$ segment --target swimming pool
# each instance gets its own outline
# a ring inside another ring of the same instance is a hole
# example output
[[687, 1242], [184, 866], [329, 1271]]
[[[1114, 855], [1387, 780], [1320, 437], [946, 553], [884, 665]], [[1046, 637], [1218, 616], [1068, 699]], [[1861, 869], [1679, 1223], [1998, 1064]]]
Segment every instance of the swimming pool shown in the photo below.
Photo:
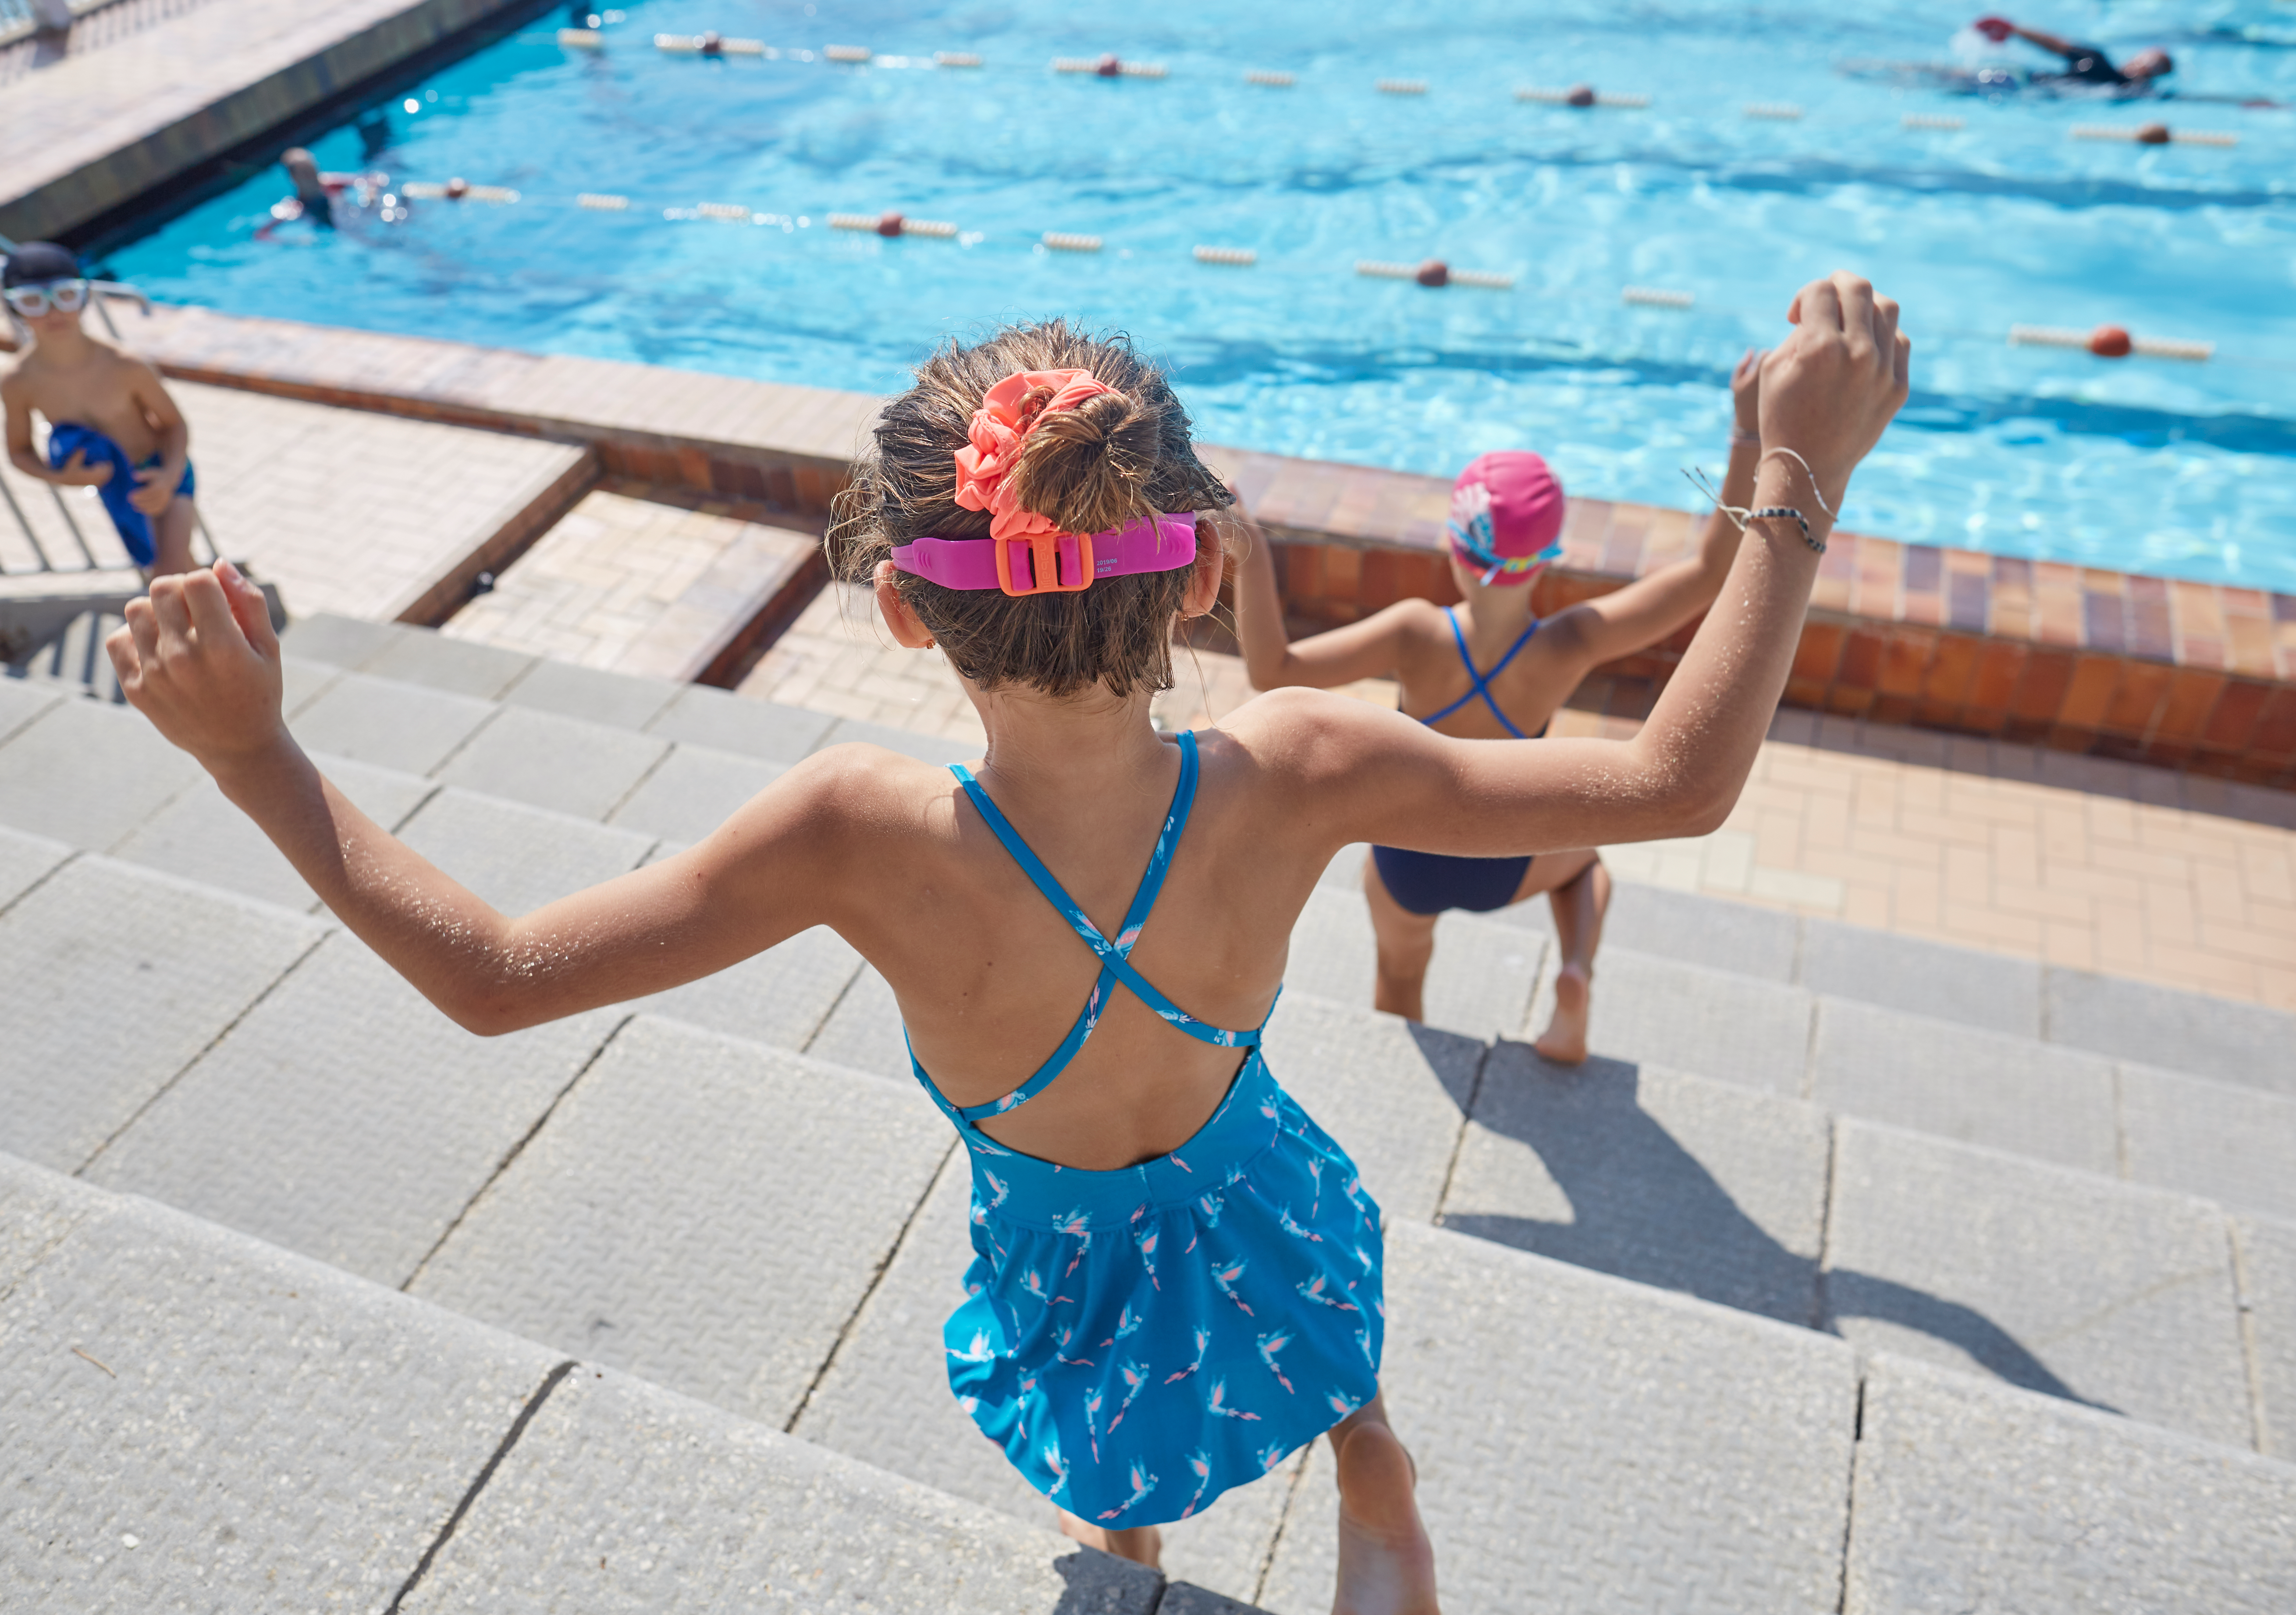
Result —
[[[1579, 494], [1694, 506], [1680, 468], [1720, 459], [1729, 365], [1745, 346], [1775, 339], [1792, 286], [1836, 266], [1865, 271], [1902, 299], [1918, 348], [1915, 398], [1853, 488], [1847, 521], [1895, 537], [2296, 591], [2296, 113], [2213, 102], [1979, 97], [1839, 70], [1849, 59], [1948, 60], [1972, 6], [1882, 0], [1857, 8], [1680, 0], [1660, 4], [1181, 1], [1113, 23], [1046, 0], [997, 5], [645, 0], [604, 15], [599, 51], [562, 49], [560, 9], [316, 143], [322, 167], [516, 188], [516, 204], [420, 201], [389, 225], [368, 210], [330, 236], [297, 225], [254, 238], [284, 179], [271, 169], [107, 253], [111, 271], [163, 298], [258, 314], [860, 389], [888, 390], [936, 340], [1054, 312], [1128, 331], [1174, 366], [1201, 437], [1259, 448], [1445, 474], [1486, 448], [1536, 447]], [[2276, 0], [2171, 5], [2060, 0], [2046, 24], [2120, 53], [2159, 42], [2177, 54], [2181, 91], [2296, 101], [2296, 6]], [[2010, 346], [2010, 325], [2090, 326], [2218, 344], [2207, 364]], [[1511, 291], [1362, 278], [1355, 262], [1433, 258], [1513, 277]], [[2073, 127], [2150, 119], [2240, 137], [2234, 147], [2076, 139]], [[959, 225], [955, 239], [886, 239], [826, 227], [826, 214], [888, 209]], [[1651, 97], [1648, 108], [1578, 110], [1516, 99], [1517, 87], [1576, 83]], [[760, 38], [782, 53], [710, 60], [655, 49], [654, 33]], [[1109, 53], [1167, 69], [1162, 78], [1054, 74], [1050, 61]], [[1689, 292], [1688, 310], [1623, 304], [1626, 286]], [[1200, 265], [1197, 244], [1252, 249], [1253, 267]], [[1046, 251], [1045, 231], [1100, 235], [1098, 253]], [[829, 45], [873, 48], [866, 66], [824, 61]], [[628, 196], [619, 213], [576, 206], [580, 192]], [[1793, 103], [1798, 119], [1748, 117], [1749, 103]], [[980, 69], [933, 66], [934, 52], [978, 53]], [[1288, 88], [1246, 83], [1247, 69], [1292, 74]], [[1906, 116], [1962, 119], [1959, 129], [1906, 127]], [[1424, 80], [1425, 93], [1382, 93], [1377, 80]]]

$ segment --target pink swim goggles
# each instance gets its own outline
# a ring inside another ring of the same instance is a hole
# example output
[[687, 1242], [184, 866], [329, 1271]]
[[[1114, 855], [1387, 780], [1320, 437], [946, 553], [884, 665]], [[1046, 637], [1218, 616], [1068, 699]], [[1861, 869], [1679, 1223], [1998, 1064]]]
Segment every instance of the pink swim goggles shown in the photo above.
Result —
[[926, 536], [893, 549], [890, 560], [898, 570], [958, 591], [998, 588], [1010, 596], [1082, 591], [1099, 578], [1175, 570], [1192, 564], [1197, 555], [1196, 519], [1193, 512], [1141, 515], [1099, 534], [1034, 533], [999, 537], [954, 539]]

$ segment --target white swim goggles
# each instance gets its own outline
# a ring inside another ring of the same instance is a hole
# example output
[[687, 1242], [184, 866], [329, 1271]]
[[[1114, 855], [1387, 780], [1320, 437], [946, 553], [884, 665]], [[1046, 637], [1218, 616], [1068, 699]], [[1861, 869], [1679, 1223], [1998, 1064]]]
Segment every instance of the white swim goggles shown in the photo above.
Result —
[[86, 306], [90, 292], [90, 282], [83, 276], [70, 279], [21, 285], [5, 289], [4, 297], [9, 308], [25, 318], [37, 318], [53, 311], [68, 314], [78, 313]]

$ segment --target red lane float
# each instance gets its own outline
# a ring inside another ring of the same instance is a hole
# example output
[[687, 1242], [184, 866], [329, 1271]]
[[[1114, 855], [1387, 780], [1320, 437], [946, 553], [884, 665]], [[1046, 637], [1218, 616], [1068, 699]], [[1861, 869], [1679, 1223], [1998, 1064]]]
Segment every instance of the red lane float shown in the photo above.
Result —
[[953, 238], [958, 234], [958, 227], [955, 223], [912, 218], [897, 210], [889, 209], [878, 214], [829, 213], [825, 221], [831, 228], [874, 234], [889, 239], [912, 235], [937, 238]]
[[2070, 136], [2076, 139], [2127, 142], [2152, 145], [2171, 143], [2230, 147], [2239, 144], [2238, 135], [2211, 131], [2189, 131], [2174, 129], [2164, 123], [2154, 121], [2134, 127], [2088, 125], [2075, 125], [2070, 131]]
[[1357, 275], [1411, 281], [1425, 288], [1440, 288], [1452, 284], [1498, 291], [1513, 290], [1513, 277], [1488, 272], [1453, 269], [1445, 260], [1431, 258], [1414, 266], [1377, 260], [1357, 260], [1354, 266]]
[[1651, 105], [1651, 96], [1639, 94], [1600, 94], [1588, 85], [1581, 83], [1562, 88], [1519, 87], [1513, 92], [1516, 101], [1581, 108], [1644, 109]]
[[2087, 332], [2069, 329], [2028, 325], [2012, 325], [2007, 338], [2011, 346], [2038, 346], [2082, 350], [2104, 358], [2119, 358], [2134, 356], [2205, 362], [2213, 357], [2215, 343], [2174, 339], [2135, 337], [2123, 326], [2104, 323]]

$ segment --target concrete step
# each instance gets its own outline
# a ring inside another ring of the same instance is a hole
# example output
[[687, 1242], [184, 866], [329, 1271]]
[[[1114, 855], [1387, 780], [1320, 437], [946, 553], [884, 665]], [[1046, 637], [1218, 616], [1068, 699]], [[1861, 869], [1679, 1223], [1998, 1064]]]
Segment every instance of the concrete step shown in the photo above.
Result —
[[139, 1198], [108, 1193], [0, 1156], [0, 1432], [16, 1482], [0, 1496], [0, 1596], [12, 1607], [91, 1611], [293, 1607], [353, 1601], [365, 1609], [584, 1611], [865, 1608], [906, 1611], [1063, 1611], [1152, 1615], [1165, 1596], [1160, 1577], [616, 1371], [535, 1343]]
[[[1752, 1177], [1708, 1171], [1752, 1213], [1764, 1240], [1708, 1269], [1705, 1280], [1603, 1250], [1615, 1228], [1565, 1254], [1797, 1322], [1829, 1322], [1813, 1298], [1825, 1193], [1819, 1165], [1833, 1111], [1848, 1111], [2281, 1216], [2290, 1213], [2296, 1102], [2169, 1072], [2106, 1065], [2077, 1053], [1620, 948], [1607, 954], [1596, 1045], [1635, 1057], [1609, 1066], [1596, 1088], [1662, 1092], [1677, 1070], [1726, 1078], [1800, 1102], [1783, 1108], [1710, 1093], [1698, 1103], [1786, 1152]], [[274, 1238], [299, 1227], [332, 1258], [399, 1283], [603, 1039], [603, 1021], [472, 1045], [345, 937], [312, 955], [309, 988], [289, 981], [195, 1072], [156, 1026], [143, 1067], [111, 1059], [123, 1080], [82, 1091], [40, 1156], [77, 1168], [148, 1105], [152, 1112], [93, 1172], [138, 1175], [166, 1196]], [[354, 793], [493, 903], [520, 910], [664, 854], [675, 792], [649, 820], [644, 789], [683, 757], [739, 791], [764, 760], [295, 659], [290, 701], [314, 739], [390, 750], [353, 707], [401, 724], [411, 707], [465, 702], [472, 721], [431, 762], [437, 774], [537, 796], [579, 791], [594, 821], [366, 764], [345, 771]], [[1308, 1000], [1316, 992], [1361, 1004], [1371, 979], [1369, 922], [1338, 865], [1300, 925], [1289, 999], [1270, 1044], [1279, 1071], [1354, 1142], [1390, 1208], [1419, 1219], [1436, 1216], [1461, 1140], [1486, 1037], [1523, 1025], [1532, 982], [1552, 971], [1551, 949], [1529, 929], [1473, 916], [1446, 917], [1447, 958], [1425, 1029]], [[185, 762], [131, 716], [17, 687], [0, 706], [0, 823], [12, 783], [37, 826], [133, 861], [199, 873], [249, 894], [308, 908], [308, 892]], [[817, 930], [731, 971], [641, 1005], [727, 1033], [906, 1080], [891, 996], [840, 939]], [[398, 1052], [372, 1029], [402, 1021], [433, 1043], [440, 1113], [461, 1118], [455, 1149], [434, 1154], [419, 1136], [393, 1146], [424, 1164], [373, 1189], [387, 1216], [303, 1206], [296, 1174], [277, 1182], [215, 1174], [214, 1144], [240, 1127], [286, 1142], [308, 1135], [308, 1180], [356, 1187], [373, 1163], [357, 1159]], [[2120, 1390], [2126, 1366], [2079, 1372], [1988, 1347], [1982, 1366], [2212, 1431], [2231, 1428], [2217, 1374], [2192, 1406]], [[463, 645], [428, 668], [468, 688], [515, 690], [552, 665]], [[285, 1058], [265, 1051], [316, 1050], [345, 1075], [345, 1091], [309, 1087], [291, 1067], [266, 1086], [253, 1076]], [[34, 904], [12, 933], [60, 957], [92, 942]], [[560, 778], [557, 757], [595, 759], [601, 734], [645, 748], [643, 757], [606, 759], [603, 788]], [[1543, 1219], [1500, 1199], [1448, 1207], [1497, 1239]], [[2006, 1162], [1968, 1168], [1972, 1183], [1997, 1180], [2050, 1203], [2070, 1193]], [[2144, 1230], [2187, 1226], [2185, 1202], [2171, 1194], [2129, 1216]], [[2112, 1297], [2112, 1263], [2071, 1251], [2097, 1283], [2068, 1291], [2067, 1305]], [[198, 1035], [211, 1040], [247, 1001], [226, 996]], [[2043, 1310], [2010, 1339], [2046, 1338], [2064, 1319]], [[498, 1070], [479, 1103], [455, 1078]], [[2013, 1260], [1986, 1280], [2018, 1291], [2023, 1267]], [[1569, 1175], [1570, 1151], [1518, 1180]], [[436, 638], [396, 629], [378, 655]], [[98, 859], [56, 890], [67, 894], [109, 867]], [[1932, 1287], [1883, 1267], [1881, 1278], [1926, 1294]], [[1534, 1058], [1509, 1045], [1491, 1070]], [[668, 696], [647, 721], [674, 709], [691, 692]], [[1801, 1209], [1771, 1206], [1769, 1183]]]
[[298, 620], [282, 638], [287, 655], [351, 674], [425, 686], [448, 693], [502, 702], [787, 765], [827, 745], [862, 740], [936, 763], [967, 760], [978, 755], [973, 748], [859, 721], [737, 696], [723, 690], [583, 668], [445, 636], [422, 627], [321, 615]]
[[[1283, 1078], [1353, 1152], [1386, 1209], [1781, 1320], [1873, 1340], [2221, 1440], [2252, 1443], [2259, 1422], [2296, 1422], [2251, 1390], [2296, 1378], [2296, 1335], [2268, 1321], [2242, 1331], [2242, 1287], [2226, 1212], [2210, 1201], [1837, 1118], [1800, 1098], [1617, 1061], [1557, 1071], [1515, 1042], [1495, 1045], [1293, 991], [1271, 1023], [1267, 1056]], [[305, 918], [95, 856], [64, 864], [0, 917], [0, 963], [37, 990], [34, 1051], [12, 1089], [4, 1148], [165, 1201], [392, 1284], [408, 1283], [503, 1170], [602, 1059], [657, 1064], [669, 1086], [701, 1057], [642, 1056], [660, 1039], [623, 1030], [627, 1011], [605, 1010], [502, 1039], [475, 1040], [444, 1021], [354, 939]], [[907, 1075], [890, 992], [825, 931], [642, 1006], [693, 1017], [741, 1062], [789, 1061], [801, 1049], [891, 1080], [885, 1091], [946, 1147]], [[449, 790], [428, 799], [406, 832], [496, 902], [520, 907], [572, 879], [601, 880], [636, 862], [650, 843], [622, 831]], [[151, 1011], [133, 1021], [102, 1015], [120, 970], [90, 969], [124, 939], [156, 976]], [[17, 861], [36, 875], [57, 861], [53, 844], [26, 843]], [[57, 1086], [51, 1073], [93, 1063], [104, 1078]], [[689, 1148], [715, 1147], [720, 1122], [699, 1126]], [[856, 1119], [848, 1141], [865, 1152], [873, 1135]], [[828, 1135], [804, 1160], [839, 1159]], [[914, 1205], [930, 1171], [894, 1198]], [[865, 1155], [841, 1168], [869, 1179]], [[560, 1339], [521, 1316], [521, 1332]]]
[[[1041, 1508], [978, 1439], [928, 1440], [932, 1419], [954, 1420], [935, 1352], [902, 1344], [945, 1314], [963, 1265], [964, 1188], [939, 1119], [914, 1090], [700, 1029], [610, 1012], [504, 1040], [472, 1040], [440, 1021], [351, 939], [332, 936], [133, 1119], [86, 1170], [92, 1180], [137, 1191], [682, 1390], [1000, 1508]], [[1623, 1291], [1660, 1304], [1660, 1284], [1730, 1302], [1706, 1317], [1834, 1322], [1857, 1343], [1920, 1349], [2152, 1417], [2200, 1424], [2232, 1440], [2225, 1386], [2243, 1374], [2230, 1252], [2241, 1251], [2266, 1395], [2296, 1386], [2296, 1231], [2255, 1218], [2229, 1232], [2218, 1214], [2136, 1190], [1908, 1135], [1825, 1122], [1804, 1102], [1696, 1078], [1644, 1077], [1641, 1093], [1456, 1036], [1293, 994], [1271, 1029], [1270, 1058], [1304, 1102], [1352, 1149], [1390, 1217], [1390, 1237], [1441, 1214], [1502, 1264], [1464, 1284], [1549, 1320], [1556, 1302], [1518, 1295], [1498, 1242], [1531, 1245], [1560, 1229], [1570, 1260], [1624, 1274]], [[1232, 1596], [1258, 1596], [1259, 1566], [1283, 1567], [1293, 1495], [1280, 1476], [1173, 1534], [1173, 1572]], [[547, 815], [473, 797], [469, 818], [440, 820], [474, 868]], [[1, 940], [31, 899], [55, 890], [57, 912], [100, 916], [119, 900], [75, 896], [60, 883], [81, 867], [125, 886], [159, 878], [101, 857], [65, 863], [0, 920]], [[1815, 1574], [1788, 1550], [1805, 1537], [1839, 1543], [1840, 1521], [1790, 1529], [1756, 1569], [1772, 1587]], [[1775, 1382], [1804, 1387], [1816, 1371], [1794, 1354], [1849, 1349], [1804, 1327], [1746, 1338], [1792, 1341]], [[1472, 1498], [1514, 1472], [1484, 1470], [1445, 1505], [1446, 1529], [1476, 1543]], [[1607, 1517], [1634, 1517], [1650, 1472], [1637, 1461], [1611, 1479]], [[602, 859], [630, 855], [617, 832], [573, 821]], [[1651, 1324], [1603, 1324], [1620, 1352], [1645, 1352]], [[1523, 1201], [1521, 1186], [1546, 1176], [1564, 1197], [1564, 1216]], [[1442, 1345], [1457, 1308], [1445, 1300], [1423, 1339]], [[1303, 1586], [1323, 1573], [1311, 1558], [1282, 1573]], [[1508, 1374], [1499, 1381], [1554, 1400], [1553, 1386]], [[906, 1403], [870, 1373], [912, 1377]], [[1908, 1228], [1908, 1204], [1951, 1213]], [[200, 937], [217, 921], [201, 914], [173, 928]], [[1748, 1370], [1734, 1364], [1715, 1382], [1743, 1387]], [[1951, 1286], [1983, 1284], [1976, 1305]]]
[[[1607, 947], [1803, 990], [1765, 1002], [1789, 1004], [1822, 996], [2296, 1096], [2296, 1015], [1943, 944], [1630, 882], [1620, 882], [1606, 928]], [[964, 760], [967, 748], [692, 686], [586, 670], [444, 638], [429, 630], [321, 615], [298, 622], [286, 637], [292, 655], [342, 669], [517, 704], [786, 764], [824, 744], [861, 738], [934, 761]], [[1431, 985], [1430, 1021], [1465, 1030], [1499, 1016], [1487, 1029], [1513, 1033], [1513, 983], [1494, 980], [1473, 944], [1503, 956], [1522, 947], [1498, 946], [1491, 926], [1514, 926], [1549, 935], [1546, 905], [1537, 901], [1489, 916], [1447, 916]], [[534, 767], [587, 772], [577, 731], [559, 748], [523, 729]], [[1354, 848], [1335, 861], [1326, 884], [1354, 886], [1361, 859]], [[455, 719], [445, 712], [430, 715], [423, 734], [445, 743]], [[1743, 1029], [1782, 1036], [1774, 1014]], [[1477, 960], [1462, 979], [1452, 963], [1464, 954]], [[701, 827], [696, 812], [681, 839], [696, 839]], [[315, 743], [340, 752], [326, 731]]]
[[[1805, 996], [1870, 1004], [1903, 1014], [2296, 1096], [2296, 1013], [1920, 939], [1620, 881], [1606, 922], [1599, 969], [1620, 949], [1801, 990]], [[1536, 899], [1490, 917], [1552, 936], [1547, 905]]]

